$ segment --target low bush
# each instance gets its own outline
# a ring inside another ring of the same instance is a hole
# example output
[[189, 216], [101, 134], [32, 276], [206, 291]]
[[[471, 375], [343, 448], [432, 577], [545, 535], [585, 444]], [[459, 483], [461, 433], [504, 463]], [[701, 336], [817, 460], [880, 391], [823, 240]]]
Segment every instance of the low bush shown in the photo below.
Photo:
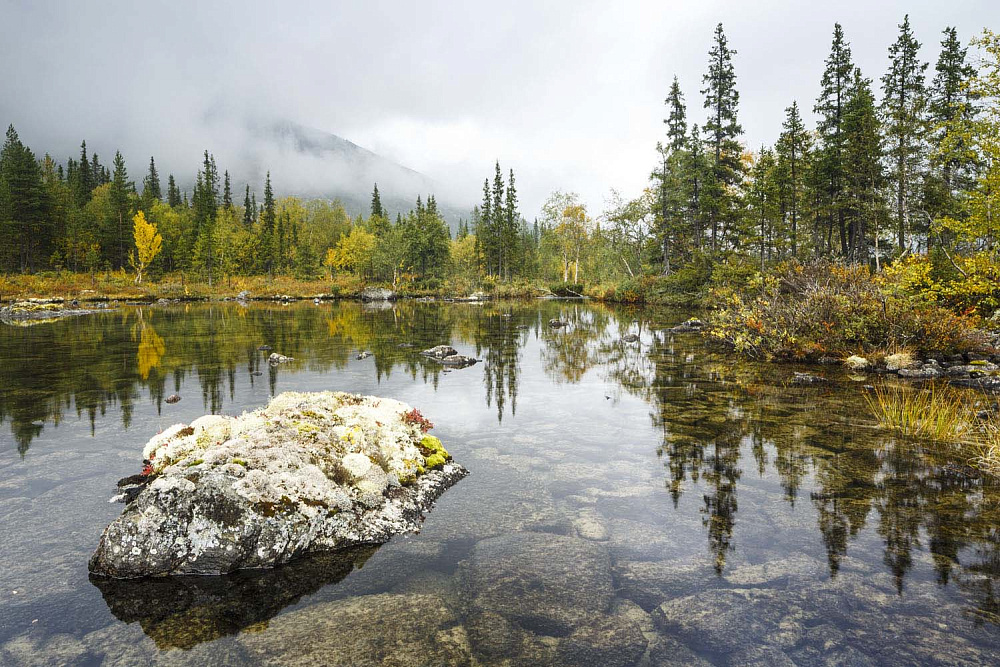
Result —
[[582, 296], [584, 293], [584, 287], [581, 283], [563, 282], [551, 284], [548, 289], [557, 296], [564, 297]]
[[920, 355], [961, 353], [981, 348], [985, 340], [976, 329], [977, 317], [970, 315], [960, 315], [943, 307], [912, 298], [887, 284], [887, 278], [872, 275], [867, 266], [847, 266], [821, 261], [805, 265], [791, 263], [782, 265], [766, 276], [756, 274], [742, 285], [737, 282], [717, 283], [710, 293], [709, 302], [715, 309], [709, 319], [713, 336], [739, 352], [755, 358], [805, 360], [826, 356], [846, 356], [878, 351], [909, 349]]

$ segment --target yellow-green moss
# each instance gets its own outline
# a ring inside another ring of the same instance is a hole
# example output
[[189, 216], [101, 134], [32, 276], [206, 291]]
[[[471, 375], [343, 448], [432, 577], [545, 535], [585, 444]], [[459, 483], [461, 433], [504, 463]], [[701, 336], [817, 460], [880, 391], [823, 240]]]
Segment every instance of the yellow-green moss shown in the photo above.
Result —
[[425, 466], [428, 470], [442, 467], [451, 457], [438, 438], [429, 435], [425, 435], [420, 442], [418, 446], [425, 459]]

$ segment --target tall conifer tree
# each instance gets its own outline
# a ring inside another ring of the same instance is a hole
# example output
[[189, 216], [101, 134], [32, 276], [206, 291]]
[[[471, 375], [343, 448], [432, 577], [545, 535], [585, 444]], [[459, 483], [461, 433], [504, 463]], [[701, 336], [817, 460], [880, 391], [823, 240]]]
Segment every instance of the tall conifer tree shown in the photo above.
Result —
[[925, 151], [924, 137], [926, 93], [924, 85], [924, 73], [928, 65], [919, 61], [920, 43], [914, 38], [907, 14], [900, 28], [898, 39], [889, 47], [890, 69], [882, 78], [883, 101], [882, 110], [885, 121], [885, 131], [888, 142], [887, 156], [890, 162], [891, 174], [895, 195], [895, 210], [898, 250], [902, 253], [906, 245], [906, 235], [909, 225], [911, 199], [915, 196], [919, 181], [919, 172]]
[[713, 45], [709, 53], [709, 68], [703, 79], [705, 87], [701, 92], [705, 96], [704, 108], [710, 111], [704, 129], [713, 152], [712, 173], [712, 200], [709, 209], [713, 252], [719, 248], [720, 222], [730, 213], [734, 203], [729, 193], [732, 186], [739, 182], [742, 168], [740, 143], [736, 139], [744, 132], [737, 119], [739, 96], [736, 86], [736, 77], [732, 59], [737, 52], [729, 48], [722, 24], [716, 26]]

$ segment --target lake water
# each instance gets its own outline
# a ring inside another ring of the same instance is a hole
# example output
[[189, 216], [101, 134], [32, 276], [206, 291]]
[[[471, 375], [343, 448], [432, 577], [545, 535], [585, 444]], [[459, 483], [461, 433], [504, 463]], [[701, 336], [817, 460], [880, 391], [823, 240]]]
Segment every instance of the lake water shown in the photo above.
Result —
[[[869, 416], [860, 381], [838, 368], [825, 368], [830, 384], [792, 385], [793, 366], [741, 363], [692, 334], [669, 333], [688, 313], [614, 308], [570, 301], [480, 304], [401, 303], [378, 309], [354, 303], [214, 304], [131, 307], [24, 328], [0, 325], [0, 664], [339, 664], [344, 665], [999, 664], [1000, 651], [1000, 486], [969, 473], [962, 452], [882, 434]], [[91, 581], [86, 563], [103, 529], [122, 509], [107, 502], [118, 479], [139, 471], [141, 446], [160, 429], [211, 412], [234, 415], [264, 405], [274, 393], [331, 389], [392, 397], [414, 405], [437, 426], [433, 432], [472, 474], [441, 497], [419, 534], [376, 547], [305, 560], [271, 571], [132, 582]], [[450, 372], [419, 356], [419, 350], [446, 342], [483, 363]], [[258, 345], [295, 357], [291, 364], [269, 367]], [[570, 324], [562, 330], [547, 326], [557, 316]], [[639, 343], [623, 343], [626, 333], [639, 333]]]

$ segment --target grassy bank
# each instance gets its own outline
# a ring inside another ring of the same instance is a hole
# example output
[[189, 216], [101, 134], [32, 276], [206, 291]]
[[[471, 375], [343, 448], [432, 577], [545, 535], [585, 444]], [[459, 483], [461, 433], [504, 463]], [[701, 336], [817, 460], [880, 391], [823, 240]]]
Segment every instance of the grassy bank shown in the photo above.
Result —
[[980, 328], [983, 322], [974, 314], [964, 315], [910, 295], [885, 274], [872, 274], [866, 266], [846, 266], [824, 261], [806, 265], [786, 264], [765, 275], [756, 275], [741, 283], [715, 281], [709, 293], [706, 304], [713, 309], [709, 319], [712, 336], [736, 351], [752, 358], [804, 361], [814, 361], [824, 357], [844, 359], [852, 355], [880, 358], [904, 351], [919, 357], [940, 356], [981, 352], [989, 349], [989, 338]]
[[[285, 296], [301, 299], [318, 297], [327, 298], [358, 298], [365, 287], [392, 287], [388, 285], [368, 283], [357, 277], [346, 275], [317, 280], [301, 280], [287, 275], [235, 277], [209, 283], [182, 273], [169, 274], [157, 280], [136, 285], [132, 276], [121, 272], [96, 273], [45, 272], [37, 274], [0, 275], [0, 304], [32, 298], [60, 298], [67, 301], [78, 300], [82, 302], [118, 300], [131, 301], [153, 301], [160, 299], [210, 300], [232, 298], [245, 291], [255, 298], [271, 298]], [[488, 280], [480, 282], [452, 280], [433, 284], [409, 284], [397, 287], [395, 291], [401, 297], [465, 298], [478, 292], [492, 298], [502, 299], [533, 298], [551, 293], [548, 285], [538, 281], [493, 282]]]

